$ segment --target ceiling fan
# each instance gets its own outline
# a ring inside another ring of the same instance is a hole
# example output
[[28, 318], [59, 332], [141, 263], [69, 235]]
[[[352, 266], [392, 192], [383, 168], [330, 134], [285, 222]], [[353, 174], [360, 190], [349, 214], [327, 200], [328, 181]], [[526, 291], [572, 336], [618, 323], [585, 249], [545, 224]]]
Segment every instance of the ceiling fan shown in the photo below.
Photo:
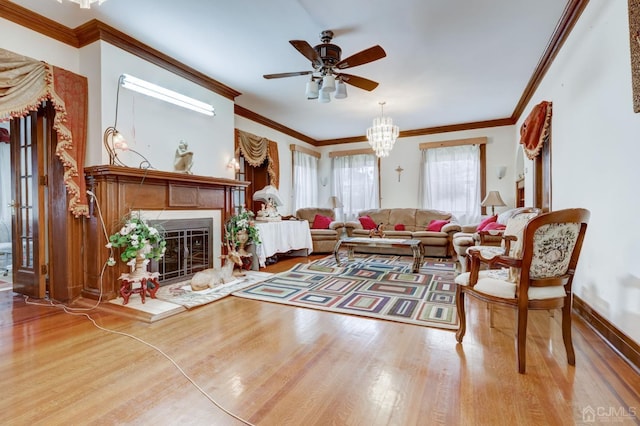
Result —
[[378, 86], [377, 82], [361, 77], [340, 72], [341, 70], [361, 65], [384, 58], [386, 54], [382, 47], [376, 45], [341, 60], [341, 48], [334, 44], [330, 43], [334, 35], [333, 31], [329, 30], [325, 30], [319, 35], [322, 43], [313, 47], [307, 42], [303, 40], [289, 40], [290, 44], [304, 56], [311, 61], [313, 71], [302, 71], [262, 75], [266, 79], [270, 79], [306, 75], [312, 75], [312, 81], [317, 80], [322, 80], [327, 76], [343, 82], [368, 91], [372, 91]]

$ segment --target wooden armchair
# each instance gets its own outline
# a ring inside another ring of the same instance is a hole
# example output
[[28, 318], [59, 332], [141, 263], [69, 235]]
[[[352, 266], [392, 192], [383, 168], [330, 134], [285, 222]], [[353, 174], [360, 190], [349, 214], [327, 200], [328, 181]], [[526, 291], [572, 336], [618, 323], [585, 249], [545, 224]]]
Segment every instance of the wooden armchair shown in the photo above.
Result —
[[[575, 358], [571, 336], [572, 282], [590, 215], [589, 211], [584, 209], [566, 209], [539, 215], [529, 220], [523, 230], [521, 243], [512, 244], [509, 254], [500, 254], [489, 257], [483, 257], [480, 250], [471, 248], [467, 251], [470, 258], [470, 271], [456, 277], [457, 288], [456, 293], [457, 309], [460, 321], [460, 327], [456, 334], [457, 341], [461, 344], [466, 331], [465, 293], [488, 303], [511, 307], [516, 310], [516, 346], [518, 371], [524, 374], [526, 367], [526, 339], [528, 309], [562, 309], [562, 334], [569, 365], [575, 365]], [[508, 269], [494, 270], [479, 270], [482, 263], [492, 266], [500, 266]]]

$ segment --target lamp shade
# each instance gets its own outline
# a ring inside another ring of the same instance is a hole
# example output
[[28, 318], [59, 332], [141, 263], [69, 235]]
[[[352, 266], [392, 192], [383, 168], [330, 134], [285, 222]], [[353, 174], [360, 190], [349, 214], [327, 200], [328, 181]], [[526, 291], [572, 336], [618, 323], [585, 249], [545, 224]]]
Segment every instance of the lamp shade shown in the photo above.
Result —
[[336, 91], [334, 95], [335, 100], [336, 99], [342, 99], [347, 98], [347, 93], [346, 84], [340, 80], [339, 79], [336, 83]]
[[496, 214], [495, 213], [495, 206], [506, 206], [506, 203], [502, 199], [498, 191], [490, 191], [485, 198], [481, 203], [481, 206], [485, 207], [490, 206], [492, 207], [492, 215]]
[[329, 198], [329, 206], [332, 208], [342, 208], [343, 206], [342, 202], [340, 200], [337, 196], [332, 196], [330, 197]]
[[329, 103], [331, 99], [330, 100], [330, 96], [329, 92], [321, 90], [319, 91], [318, 102], [323, 103]]
[[330, 93], [335, 91], [336, 89], [335, 76], [329, 74], [324, 76], [322, 81], [322, 86], [320, 90], [322, 92], [326, 92]]
[[261, 201], [265, 203], [270, 201], [278, 205], [282, 205], [283, 203], [278, 190], [274, 185], [268, 185], [260, 190], [255, 192], [252, 197], [254, 201]]
[[317, 81], [311, 80], [306, 83], [306, 93], [307, 99], [317, 99], [319, 95], [319, 86]]

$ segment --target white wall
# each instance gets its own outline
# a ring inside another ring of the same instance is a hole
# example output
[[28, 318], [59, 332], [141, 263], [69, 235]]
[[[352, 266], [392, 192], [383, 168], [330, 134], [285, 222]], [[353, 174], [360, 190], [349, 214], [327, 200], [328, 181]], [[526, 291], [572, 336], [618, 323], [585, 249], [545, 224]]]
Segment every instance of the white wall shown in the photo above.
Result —
[[638, 195], [640, 144], [640, 114], [633, 113], [628, 15], [626, 1], [591, 0], [573, 31], [517, 124], [517, 130], [533, 106], [543, 100], [553, 101], [552, 136], [552, 210], [574, 207], [583, 207], [591, 210], [591, 218], [574, 284], [574, 293], [638, 343], [640, 340], [640, 242], [636, 228], [640, 202]]
[[[158, 170], [173, 171], [174, 156], [180, 140], [185, 140], [194, 154], [192, 172], [197, 175], [233, 178], [234, 172], [225, 166], [233, 155], [234, 115], [234, 102], [155, 65], [145, 61], [105, 42], [99, 42], [100, 75], [96, 77], [101, 81], [101, 125], [99, 135], [92, 132], [91, 143], [102, 143], [102, 132], [108, 127], [114, 125], [116, 98], [118, 90], [118, 80], [121, 74], [126, 73], [215, 106], [216, 115], [211, 117], [120, 87], [118, 105], [117, 128], [124, 136], [132, 149], [141, 153]], [[136, 154], [124, 152], [118, 155], [128, 166], [137, 167], [141, 160]], [[109, 159], [103, 149], [101, 158], [89, 157], [88, 164], [104, 164]]]
[[[89, 81], [89, 110], [86, 166], [108, 163], [108, 156], [103, 147], [103, 131], [114, 124], [117, 86], [120, 74], [127, 73], [181, 93], [212, 104], [216, 110], [216, 117], [210, 117], [152, 98], [121, 88], [119, 101], [118, 128], [123, 134], [131, 147], [149, 159], [154, 168], [172, 172], [175, 151], [181, 138], [187, 141], [194, 154], [193, 173], [200, 175], [233, 178], [235, 173], [225, 166], [233, 154], [234, 112], [234, 102], [107, 43], [99, 41], [78, 50], [0, 18], [0, 47], [86, 76]], [[128, 166], [137, 167], [142, 159], [132, 153], [121, 153], [120, 157]]]
[[[507, 206], [500, 208], [496, 208], [496, 212], [515, 207], [515, 145], [514, 126], [504, 126], [492, 128], [471, 130], [398, 139], [388, 157], [382, 158], [380, 163], [381, 197], [381, 208], [399, 207], [418, 208], [418, 191], [419, 173], [421, 158], [420, 144], [426, 142], [435, 142], [480, 137], [487, 137], [487, 191], [498, 190]], [[321, 162], [321, 177], [330, 177], [330, 160], [328, 156], [329, 152], [355, 149], [370, 148], [367, 142], [322, 147], [323, 156]], [[498, 179], [496, 172], [497, 166], [507, 166], [505, 178]], [[325, 188], [320, 188], [321, 200], [328, 199], [331, 186], [330, 184]], [[399, 166], [404, 169], [398, 182], [398, 174], [395, 170]]]

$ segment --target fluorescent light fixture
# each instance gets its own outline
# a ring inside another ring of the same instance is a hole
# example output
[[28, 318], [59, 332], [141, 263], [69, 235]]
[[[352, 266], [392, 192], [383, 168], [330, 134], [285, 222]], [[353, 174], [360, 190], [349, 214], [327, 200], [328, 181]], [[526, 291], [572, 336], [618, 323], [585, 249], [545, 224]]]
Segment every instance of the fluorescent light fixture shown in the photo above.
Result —
[[[106, 0], [69, 0], [72, 2], [79, 4], [81, 9], [90, 9], [90, 4], [94, 3], [97, 1], [100, 6]], [[62, 0], [58, 0], [59, 3], [62, 3]]]
[[201, 101], [189, 97], [154, 84], [140, 79], [127, 74], [122, 74], [120, 81], [122, 86], [127, 89], [135, 91], [185, 108], [210, 116], [215, 116], [215, 111], [213, 106]]

